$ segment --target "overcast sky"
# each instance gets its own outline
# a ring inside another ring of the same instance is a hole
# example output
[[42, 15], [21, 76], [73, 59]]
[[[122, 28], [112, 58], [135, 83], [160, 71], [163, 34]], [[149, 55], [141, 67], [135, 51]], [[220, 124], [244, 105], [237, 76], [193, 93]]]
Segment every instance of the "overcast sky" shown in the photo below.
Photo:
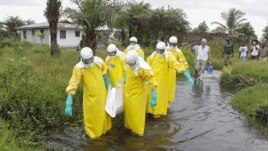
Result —
[[[251, 24], [259, 37], [262, 35], [262, 31], [268, 22], [268, 17], [267, 0], [200, 0], [144, 0], [145, 3], [149, 3], [154, 8], [163, 7], [168, 8], [168, 6], [175, 8], [179, 8], [184, 10], [187, 15], [187, 20], [191, 23], [191, 27], [193, 28], [203, 21], [206, 21], [210, 29], [210, 30], [215, 28], [215, 25], [211, 25], [211, 21], [216, 21], [223, 22], [220, 16], [221, 12], [227, 11], [231, 8], [235, 8], [240, 10], [246, 13], [245, 17]], [[0, 21], [2, 21], [8, 16], [19, 16], [23, 19], [32, 19], [38, 22], [42, 22], [46, 21], [45, 17], [43, 16], [43, 12], [46, 6], [46, 0], [0, 0]], [[72, 3], [68, 0], [63, 0], [64, 7], [70, 6]], [[135, 0], [139, 2], [143, 0]]]

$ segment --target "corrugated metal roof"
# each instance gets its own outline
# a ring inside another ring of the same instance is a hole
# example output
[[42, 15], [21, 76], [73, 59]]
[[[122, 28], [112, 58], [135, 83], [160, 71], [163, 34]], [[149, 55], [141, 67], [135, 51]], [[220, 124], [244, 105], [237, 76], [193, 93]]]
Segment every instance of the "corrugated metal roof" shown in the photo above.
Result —
[[[43, 22], [35, 24], [34, 24], [23, 26], [17, 27], [18, 30], [33, 29], [48, 29], [49, 27], [49, 26], [48, 22]], [[83, 27], [76, 24], [64, 23], [58, 23], [58, 29], [78, 29], [83, 30]], [[96, 31], [108, 31], [111, 29], [106, 25], [101, 27], [96, 28]], [[112, 30], [116, 31], [120, 31], [122, 30], [116, 29], [115, 28]]]
[[[49, 27], [49, 26], [48, 22], [44, 22], [40, 23], [34, 24], [23, 26], [18, 27], [17, 29], [21, 30], [26, 29], [37, 29], [35, 28], [41, 29], [39, 28], [44, 29], [48, 29]], [[80, 30], [84, 29], [80, 26], [75, 24], [63, 23], [58, 23], [58, 29], [82, 29]]]

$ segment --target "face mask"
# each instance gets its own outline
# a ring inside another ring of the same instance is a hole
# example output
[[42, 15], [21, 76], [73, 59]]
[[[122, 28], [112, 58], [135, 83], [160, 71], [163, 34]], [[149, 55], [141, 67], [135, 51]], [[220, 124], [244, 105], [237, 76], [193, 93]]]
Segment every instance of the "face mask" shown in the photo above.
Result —
[[170, 47], [174, 48], [178, 46], [177, 45], [176, 43], [170, 43], [170, 45], [169, 43]]
[[92, 67], [91, 66], [94, 61], [94, 57], [92, 56], [93, 57], [86, 59], [81, 58], [83, 59], [81, 59], [86, 68]]
[[133, 63], [127, 63], [128, 66], [133, 70], [134, 70], [139, 67], [139, 63], [136, 61]]
[[111, 57], [115, 57], [116, 55], [116, 51], [112, 52], [109, 52], [109, 56]]
[[165, 49], [156, 49], [156, 53], [160, 55], [163, 55], [165, 51]]
[[131, 49], [135, 49], [137, 43], [135, 42], [130, 42], [129, 46]]
[[130, 45], [136, 45], [137, 43], [133, 41], [130, 41]]

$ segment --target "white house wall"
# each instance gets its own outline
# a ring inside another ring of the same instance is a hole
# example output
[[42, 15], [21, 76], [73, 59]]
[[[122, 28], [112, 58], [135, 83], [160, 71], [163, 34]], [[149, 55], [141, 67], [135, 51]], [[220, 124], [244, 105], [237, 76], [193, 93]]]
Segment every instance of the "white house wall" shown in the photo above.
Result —
[[[65, 39], [61, 39], [60, 36], [60, 30], [64, 30], [62, 29], [58, 29], [57, 36], [57, 41], [59, 46], [62, 47], [77, 47], [79, 44], [82, 38], [83, 31], [79, 30], [71, 29], [63, 29], [66, 30], [66, 37]], [[41, 40], [37, 35], [38, 32], [40, 32], [40, 29], [33, 29], [35, 33], [33, 37], [32, 33], [32, 29], [28, 29], [26, 30], [22, 30], [21, 33], [21, 39], [22, 41], [26, 41], [30, 42], [34, 44], [41, 44]], [[44, 37], [42, 40], [42, 44], [45, 44], [50, 45], [50, 34], [49, 29], [44, 29]], [[75, 31], [80, 31], [80, 36], [78, 37], [75, 36]], [[24, 37], [24, 31], [26, 31], [26, 40]]]
[[77, 47], [79, 44], [82, 38], [82, 36], [83, 32], [81, 31], [80, 31], [80, 35], [79, 37], [75, 37], [75, 31], [79, 31], [79, 30], [69, 29], [67, 30], [66, 31], [66, 39], [61, 39], [60, 36], [60, 30], [58, 30], [57, 37], [57, 41], [59, 46], [62, 47]]
[[[23, 30], [21, 33], [21, 37], [22, 41], [27, 41], [35, 44], [36, 42], [36, 37], [34, 36], [32, 36], [32, 31], [30, 30]], [[26, 38], [24, 38], [24, 31], [26, 31]]]
[[[40, 29], [34, 29], [34, 35], [32, 35], [32, 30], [22, 30], [21, 35], [21, 37], [22, 41], [26, 41], [30, 42], [34, 44], [41, 44], [41, 40], [37, 35], [38, 32], [40, 32]], [[50, 41], [49, 29], [44, 29], [44, 38], [42, 40], [42, 44], [46, 44], [49, 45]], [[24, 37], [24, 31], [26, 31], [26, 40]]]

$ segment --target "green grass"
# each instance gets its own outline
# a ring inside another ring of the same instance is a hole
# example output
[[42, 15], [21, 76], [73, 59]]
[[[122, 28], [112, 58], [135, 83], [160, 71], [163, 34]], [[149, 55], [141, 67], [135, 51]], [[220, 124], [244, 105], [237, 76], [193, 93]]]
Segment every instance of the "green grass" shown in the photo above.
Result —
[[16, 134], [15, 136], [17, 130], [15, 129], [9, 129], [10, 125], [5, 121], [1, 119], [0, 120], [0, 150], [3, 151], [18, 151], [25, 150], [29, 151], [32, 150], [36, 150], [38, 149], [31, 147], [33, 146], [26, 146], [21, 144], [23, 143], [17, 143], [19, 142], [23, 142], [28, 140], [28, 138], [24, 138], [20, 140], [17, 137], [16, 139]]
[[[82, 118], [81, 105], [82, 98], [81, 87], [78, 91], [77, 94], [74, 98], [74, 114], [73, 118], [69, 119], [64, 116], [64, 111], [66, 95], [65, 88], [67, 87], [74, 65], [78, 62], [79, 52], [71, 49], [62, 49], [60, 57], [49, 57], [49, 49], [47, 46], [18, 44], [17, 46], [5, 47], [1, 50], [0, 62], [1, 66], [0, 71], [0, 118], [6, 122], [10, 130], [14, 131], [13, 135], [16, 140], [16, 143], [21, 146], [32, 146], [34, 147], [42, 145], [46, 137], [57, 130], [61, 130], [65, 123], [79, 120]], [[1, 134], [0, 139], [3, 138]]]
[[237, 62], [233, 67], [233, 75], [237, 75], [241, 74], [260, 80], [264, 80], [262, 81], [268, 82], [268, 62], [260, 61], [255, 61], [247, 60], [249, 61], [241, 62]]
[[5, 121], [1, 120], [0, 121], [0, 149], [3, 150], [7, 151], [10, 150], [19, 150], [19, 146], [17, 146], [16, 142], [16, 138], [14, 137], [14, 133], [8, 129], [8, 125]]
[[261, 109], [258, 107], [263, 106], [267, 106], [268, 104], [268, 94], [267, 92], [268, 88], [268, 84], [263, 84], [247, 88], [237, 92], [231, 103], [234, 108], [243, 113], [250, 122], [251, 124], [255, 124], [255, 114], [258, 109]]

